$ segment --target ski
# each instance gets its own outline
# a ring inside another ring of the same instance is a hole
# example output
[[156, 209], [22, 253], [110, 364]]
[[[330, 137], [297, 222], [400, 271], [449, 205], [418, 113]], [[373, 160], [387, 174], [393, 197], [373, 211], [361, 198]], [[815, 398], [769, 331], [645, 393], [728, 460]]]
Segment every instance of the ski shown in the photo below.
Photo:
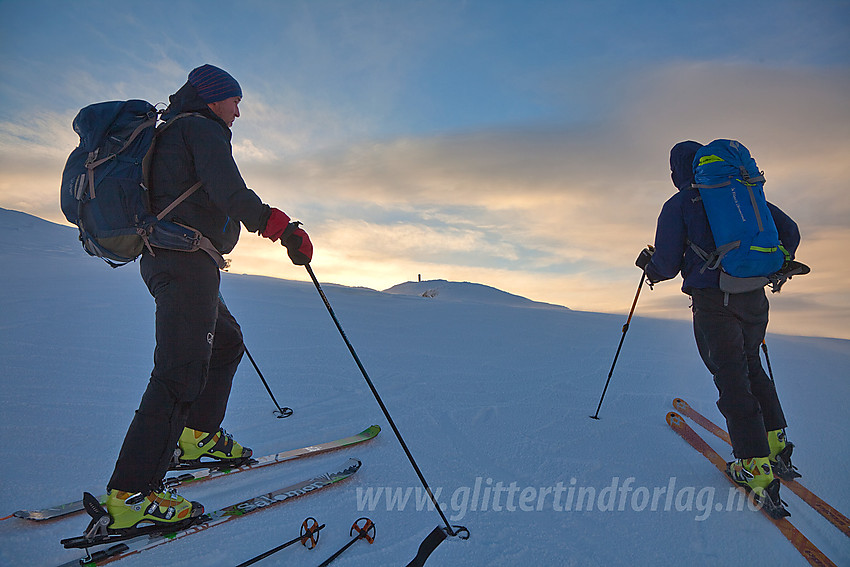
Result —
[[[350, 459], [338, 470], [334, 470], [280, 489], [253, 497], [248, 499], [202, 515], [197, 522], [188, 527], [171, 532], [143, 535], [122, 541], [82, 558], [63, 563], [58, 567], [91, 567], [104, 565], [185, 537], [260, 510], [274, 506], [300, 496], [317, 491], [346, 479], [358, 471], [361, 465], [358, 459]], [[61, 540], [64, 546], [70, 548], [89, 548], [83, 536]]]
[[[790, 480], [780, 479], [781, 483], [825, 518], [847, 536], [850, 537], [850, 519], [796, 480]], [[730, 437], [725, 430], [694, 409], [681, 398], [674, 398], [673, 405], [680, 414], [691, 419], [696, 423], [725, 442], [731, 445]]]
[[[834, 567], [835, 565], [822, 551], [809, 540], [786, 518], [772, 518], [766, 510], [761, 508], [765, 515], [812, 566], [827, 566]], [[668, 412], [666, 419], [671, 428], [675, 431], [694, 448], [714, 464], [723, 475], [728, 480], [740, 490], [746, 492], [744, 488], [735, 483], [726, 473], [726, 461], [687, 424], [682, 416], [674, 412]]]
[[[196, 483], [297, 459], [317, 455], [341, 448], [352, 446], [372, 439], [380, 433], [381, 429], [377, 424], [372, 426], [353, 436], [343, 438], [332, 441], [291, 450], [252, 459], [247, 464], [233, 468], [202, 468], [164, 479], [165, 487], [171, 489], [191, 483]], [[35, 521], [42, 521], [61, 517], [83, 511], [83, 501], [80, 500], [38, 510], [19, 510], [12, 515], [24, 519]], [[98, 497], [100, 504], [105, 504], [106, 498], [105, 494]]]

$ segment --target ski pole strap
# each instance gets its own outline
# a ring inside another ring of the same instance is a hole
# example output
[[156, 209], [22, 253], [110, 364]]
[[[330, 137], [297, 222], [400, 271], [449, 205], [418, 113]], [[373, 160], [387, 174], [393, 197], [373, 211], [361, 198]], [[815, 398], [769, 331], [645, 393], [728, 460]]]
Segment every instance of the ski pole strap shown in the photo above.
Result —
[[286, 228], [280, 237], [280, 241], [283, 245], [286, 241], [298, 228], [302, 223], [299, 221], [293, 221], [288, 224]]
[[[417, 554], [407, 565], [407, 567], [423, 567], [431, 554], [449, 535], [443, 526], [437, 526], [422, 542], [419, 547]], [[468, 539], [470, 536], [468, 529], [463, 526], [453, 526], [455, 529], [452, 535], [464, 540]]]

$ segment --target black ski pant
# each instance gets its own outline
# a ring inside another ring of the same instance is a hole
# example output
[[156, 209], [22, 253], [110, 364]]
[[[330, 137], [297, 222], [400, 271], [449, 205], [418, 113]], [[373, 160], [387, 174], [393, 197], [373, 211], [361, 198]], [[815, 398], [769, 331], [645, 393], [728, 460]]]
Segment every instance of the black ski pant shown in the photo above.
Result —
[[140, 273], [156, 303], [156, 346], [154, 354], [154, 367], [147, 387], [127, 433], [108, 487], [133, 493], [144, 492], [156, 487], [165, 476], [182, 430], [186, 427], [206, 432], [218, 431], [224, 417], [234, 375], [244, 351], [241, 329], [219, 298], [220, 273], [218, 267], [204, 251], [191, 253], [157, 249], [155, 256], [145, 252], [140, 262]]
[[725, 417], [735, 458], [767, 457], [770, 453], [766, 431], [786, 428], [787, 424], [774, 385], [762, 367], [759, 352], [768, 324], [768, 301], [763, 289], [745, 293], [727, 295], [719, 289], [692, 289], [694, 330], [699, 353], [712, 375], [719, 393], [718, 408]]

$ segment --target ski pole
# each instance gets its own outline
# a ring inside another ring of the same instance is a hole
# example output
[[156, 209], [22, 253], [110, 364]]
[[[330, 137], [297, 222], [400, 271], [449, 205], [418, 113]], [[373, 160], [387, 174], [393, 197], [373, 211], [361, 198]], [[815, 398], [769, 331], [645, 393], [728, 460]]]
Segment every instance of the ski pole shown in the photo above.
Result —
[[255, 361], [246, 347], [244, 347], [245, 352], [261, 380], [277, 409], [273, 412], [277, 418], [285, 418], [291, 416], [293, 412], [292, 408], [286, 407], [282, 408], [277, 401], [264, 377]]
[[610, 382], [622, 346], [632, 318], [641, 290], [647, 274], [643, 271], [627, 320], [622, 329], [622, 333], [616, 353], [603, 390], [596, 412], [593, 416], [589, 416], [593, 419], [599, 420], [598, 415]]
[[[294, 411], [288, 407], [282, 408], [276, 399], [270, 387], [248, 349], [243, 342], [243, 348], [245, 353], [248, 357], [271, 399], [277, 408], [273, 413], [276, 414], [276, 418], [285, 418], [291, 416]], [[219, 292], [219, 299], [226, 309], [226, 306], [222, 294]]]
[[309, 263], [305, 267], [338, 330], [381, 409], [418, 477], [429, 497], [446, 526], [446, 533], [453, 537], [463, 533], [467, 535], [461, 539], [468, 539], [470, 533], [464, 526], [454, 526], [461, 528], [458, 532], [454, 531], [453, 527], [444, 513], [402, 436], [377, 390], [352, 345], [348, 339]]
[[320, 530], [324, 528], [325, 524], [319, 525], [315, 518], [309, 517], [302, 522], [301, 531], [299, 536], [236, 566], [239, 567], [247, 567], [256, 563], [261, 560], [266, 558], [295, 543], [300, 542], [309, 549], [313, 549], [317, 545]]
[[370, 544], [374, 543], [375, 535], [375, 525], [369, 518], [363, 517], [355, 521], [350, 530], [350, 535], [354, 535], [355, 530], [357, 534], [355, 537], [325, 561], [318, 566], [325, 567], [328, 565], [355, 543], [361, 539], [365, 539]]

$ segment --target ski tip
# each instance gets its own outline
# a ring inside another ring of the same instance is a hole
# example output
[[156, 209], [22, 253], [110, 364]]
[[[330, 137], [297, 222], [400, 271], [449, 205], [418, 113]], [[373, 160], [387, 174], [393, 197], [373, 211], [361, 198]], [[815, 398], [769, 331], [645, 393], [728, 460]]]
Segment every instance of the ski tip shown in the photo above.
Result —
[[377, 436], [382, 430], [380, 426], [376, 424], [374, 424], [362, 432], [362, 434], [371, 437]]
[[669, 425], [675, 429], [679, 429], [686, 425], [683, 418], [678, 413], [674, 412], [669, 412], [666, 417], [666, 420]]
[[678, 410], [683, 411], [691, 408], [683, 399], [676, 397], [678, 398], [674, 398], [672, 403], [674, 408]]
[[362, 461], [356, 458], [350, 458], [345, 464], [342, 469], [338, 474], [342, 478], [346, 478], [351, 475], [355, 473], [359, 470], [362, 465]]

